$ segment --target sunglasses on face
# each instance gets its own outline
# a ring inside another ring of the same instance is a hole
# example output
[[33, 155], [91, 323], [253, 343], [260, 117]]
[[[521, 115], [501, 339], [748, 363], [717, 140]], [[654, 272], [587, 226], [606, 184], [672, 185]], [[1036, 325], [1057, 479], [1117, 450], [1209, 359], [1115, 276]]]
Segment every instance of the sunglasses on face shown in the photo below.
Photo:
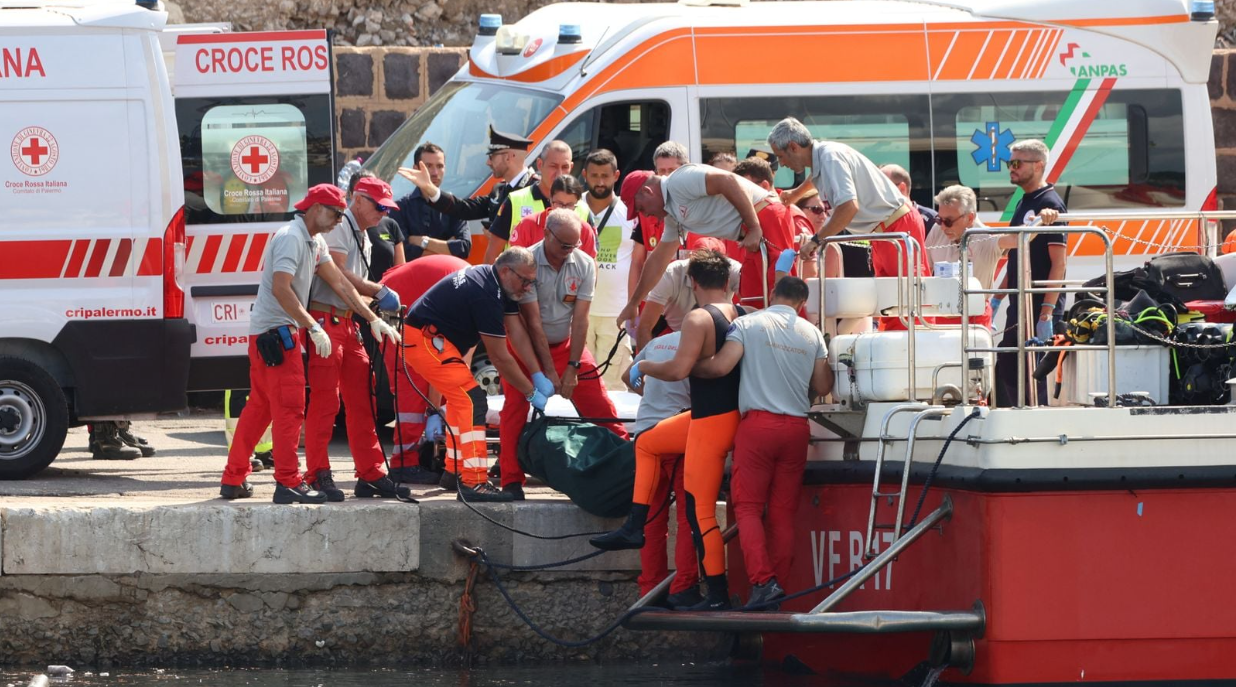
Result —
[[337, 222], [344, 216], [345, 212], [336, 208], [329, 206], [323, 205], [323, 207], [332, 213], [333, 219]]
[[573, 250], [580, 247], [582, 245], [582, 241], [578, 241], [573, 244], [571, 244], [564, 242], [551, 230], [547, 226], [546, 230], [559, 244], [562, 250], [567, 251]]
[[551, 204], [551, 209], [562, 209], [573, 210], [576, 206], [577, 203], [552, 201]]
[[1042, 161], [1034, 160], [1028, 160], [1014, 159], [1007, 162], [1008, 167], [1013, 170], [1017, 170], [1024, 165], [1034, 164]]
[[380, 204], [376, 201], [366, 196], [366, 198], [371, 202], [378, 211], [384, 214], [389, 212], [390, 208], [387, 207]]
[[947, 228], [952, 228], [956, 224], [963, 222], [963, 217], [951, 218], [947, 218], [939, 217], [938, 222], [942, 225]]
[[816, 205], [814, 206], [808, 206], [804, 209], [813, 213], [816, 215], [823, 215], [827, 210], [821, 205]]

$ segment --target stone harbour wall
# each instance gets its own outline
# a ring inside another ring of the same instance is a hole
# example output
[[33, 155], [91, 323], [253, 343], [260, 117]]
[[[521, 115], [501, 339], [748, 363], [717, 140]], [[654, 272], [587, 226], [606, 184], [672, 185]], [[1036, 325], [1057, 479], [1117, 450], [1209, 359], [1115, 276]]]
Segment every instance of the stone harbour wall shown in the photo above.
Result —
[[[459, 645], [461, 582], [448, 582], [413, 573], [354, 573], [265, 575], [170, 575], [0, 576], [0, 664], [42, 666], [51, 663], [104, 668], [113, 666], [320, 665], [456, 665], [575, 660], [650, 660], [671, 657], [682, 660], [724, 659], [730, 646], [722, 635], [619, 631], [584, 649], [564, 649], [540, 639], [517, 618], [489, 580], [477, 578], [471, 646]], [[636, 601], [636, 587], [631, 574], [538, 573], [503, 576], [509, 591], [547, 632], [571, 640], [598, 633]]]
[[[565, 649], [536, 636], [513, 612], [483, 571], [474, 580], [471, 643], [460, 645], [460, 605], [471, 567], [452, 550], [457, 538], [482, 547], [494, 561], [525, 566], [572, 559], [593, 550], [583, 538], [547, 541], [518, 536], [492, 525], [452, 499], [438, 497], [419, 504], [349, 502], [320, 507], [285, 507], [266, 504], [183, 503], [174, 505], [140, 502], [0, 507], [0, 665], [151, 666], [409, 664], [458, 666], [472, 663], [585, 660], [711, 660], [725, 657], [730, 645], [724, 635], [619, 631], [588, 647]], [[639, 552], [612, 553], [548, 572], [514, 572], [502, 574], [510, 594], [533, 620], [554, 636], [574, 641], [600, 633], [638, 599]], [[605, 531], [620, 523], [591, 516], [564, 499], [478, 506], [488, 517], [515, 529], [547, 535]]]

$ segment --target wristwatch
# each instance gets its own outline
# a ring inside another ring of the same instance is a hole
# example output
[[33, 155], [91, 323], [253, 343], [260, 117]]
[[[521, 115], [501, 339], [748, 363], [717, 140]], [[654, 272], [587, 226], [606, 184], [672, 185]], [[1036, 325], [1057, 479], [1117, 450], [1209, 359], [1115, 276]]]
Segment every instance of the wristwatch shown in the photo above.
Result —
[[578, 370], [581, 368], [581, 362], [579, 361], [568, 361], [568, 365]]
[[818, 234], [812, 234], [809, 240], [812, 243], [818, 246], [821, 245], [821, 240]]
[[427, 249], [430, 241], [430, 237], [424, 236], [421, 241], [420, 246], [423, 250]]

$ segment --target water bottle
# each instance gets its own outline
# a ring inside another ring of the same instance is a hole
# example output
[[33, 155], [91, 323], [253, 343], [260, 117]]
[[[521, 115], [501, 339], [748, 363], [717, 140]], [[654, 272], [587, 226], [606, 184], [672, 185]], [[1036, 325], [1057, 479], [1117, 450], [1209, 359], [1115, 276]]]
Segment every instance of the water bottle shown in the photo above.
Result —
[[362, 159], [357, 157], [344, 165], [337, 177], [336, 183], [338, 187], [346, 193], [348, 189], [351, 178], [362, 168]]

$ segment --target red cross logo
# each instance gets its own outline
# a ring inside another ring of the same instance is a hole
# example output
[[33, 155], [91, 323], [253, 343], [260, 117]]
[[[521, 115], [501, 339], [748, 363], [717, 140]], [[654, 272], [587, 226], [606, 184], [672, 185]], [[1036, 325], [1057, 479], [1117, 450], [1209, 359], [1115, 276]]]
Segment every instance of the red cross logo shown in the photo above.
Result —
[[231, 169], [238, 179], [249, 185], [260, 185], [271, 179], [279, 169], [279, 152], [273, 141], [259, 134], [242, 137], [234, 146], [231, 153]]
[[30, 158], [30, 165], [37, 166], [40, 164], [42, 157], [48, 153], [49, 149], [45, 146], [41, 145], [38, 137], [31, 137], [27, 145], [21, 149], [22, 156]]
[[12, 161], [19, 171], [29, 176], [42, 176], [51, 171], [58, 161], [59, 155], [58, 143], [52, 134], [42, 127], [32, 126], [19, 131], [12, 141], [10, 150]]
[[249, 166], [250, 173], [257, 174], [261, 171], [262, 166], [269, 162], [269, 157], [261, 153], [261, 147], [255, 145], [250, 147], [249, 154], [241, 158], [241, 162], [245, 165]]

